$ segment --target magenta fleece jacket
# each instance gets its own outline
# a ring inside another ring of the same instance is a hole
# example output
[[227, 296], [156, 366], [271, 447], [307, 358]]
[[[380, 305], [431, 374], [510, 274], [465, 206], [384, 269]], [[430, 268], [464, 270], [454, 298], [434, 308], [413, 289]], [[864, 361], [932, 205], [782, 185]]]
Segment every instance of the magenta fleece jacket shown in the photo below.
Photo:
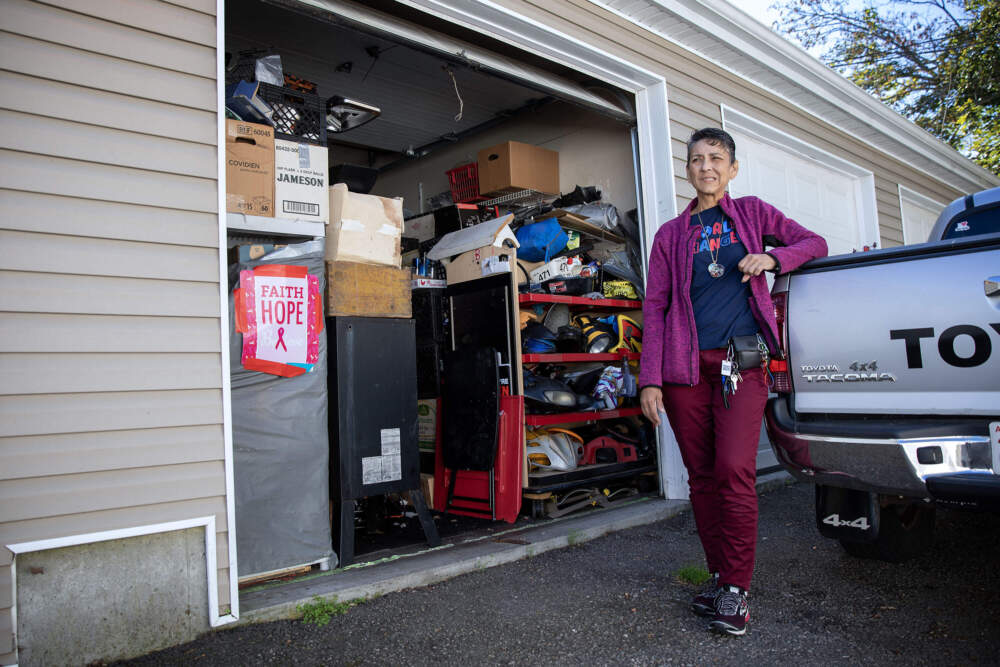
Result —
[[[640, 387], [661, 385], [665, 383], [693, 385], [699, 382], [698, 343], [690, 292], [692, 273], [692, 246], [700, 230], [691, 224], [691, 212], [697, 202], [695, 198], [679, 216], [662, 225], [655, 235], [651, 251], [643, 312], [643, 344], [639, 382]], [[788, 273], [809, 260], [827, 255], [826, 240], [782, 214], [779, 210], [756, 197], [751, 196], [734, 199], [727, 194], [718, 202], [725, 214], [732, 219], [736, 232], [750, 254], [764, 253], [763, 237], [772, 237], [784, 245], [767, 250], [778, 262], [777, 273]], [[765, 274], [750, 278], [751, 294], [750, 307], [770, 348], [775, 350], [778, 338], [777, 325]]]

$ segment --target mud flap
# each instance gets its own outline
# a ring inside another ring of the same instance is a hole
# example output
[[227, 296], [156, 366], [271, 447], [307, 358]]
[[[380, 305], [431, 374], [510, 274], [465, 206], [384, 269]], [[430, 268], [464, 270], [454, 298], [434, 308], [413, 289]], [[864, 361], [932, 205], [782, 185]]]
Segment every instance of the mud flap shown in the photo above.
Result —
[[878, 495], [868, 492], [816, 484], [815, 506], [816, 510], [816, 523], [820, 533], [825, 537], [844, 541], [868, 543], [877, 540], [879, 533], [879, 519], [880, 511]]

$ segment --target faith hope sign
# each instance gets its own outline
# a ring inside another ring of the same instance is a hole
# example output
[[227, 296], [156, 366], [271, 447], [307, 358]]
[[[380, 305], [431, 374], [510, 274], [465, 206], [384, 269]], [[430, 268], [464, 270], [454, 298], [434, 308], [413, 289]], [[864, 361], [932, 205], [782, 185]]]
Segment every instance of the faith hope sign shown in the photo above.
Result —
[[245, 368], [289, 377], [310, 371], [318, 358], [318, 336], [323, 324], [323, 319], [317, 278], [308, 274], [305, 267], [282, 265], [266, 265], [240, 272], [240, 286], [236, 298], [243, 308], [237, 308], [237, 328], [244, 333], [242, 359]]

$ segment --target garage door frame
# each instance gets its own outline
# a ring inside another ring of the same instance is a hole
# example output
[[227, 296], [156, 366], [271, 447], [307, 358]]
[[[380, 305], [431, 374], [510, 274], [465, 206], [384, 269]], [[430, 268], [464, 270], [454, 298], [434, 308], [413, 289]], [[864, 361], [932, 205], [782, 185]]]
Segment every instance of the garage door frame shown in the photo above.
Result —
[[867, 239], [880, 240], [880, 236], [874, 178], [873, 172], [802, 140], [760, 120], [726, 105], [720, 105], [724, 129], [748, 135], [775, 147], [843, 174], [854, 181], [857, 208], [858, 232], [859, 243], [863, 244]]

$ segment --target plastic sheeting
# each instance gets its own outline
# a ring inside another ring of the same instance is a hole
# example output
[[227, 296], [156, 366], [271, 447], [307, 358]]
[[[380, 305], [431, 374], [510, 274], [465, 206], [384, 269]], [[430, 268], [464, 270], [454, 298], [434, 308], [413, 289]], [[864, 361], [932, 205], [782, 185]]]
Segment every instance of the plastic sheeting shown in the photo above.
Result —
[[[333, 553], [329, 509], [329, 463], [327, 385], [327, 345], [325, 332], [320, 336], [318, 361], [312, 371], [296, 377], [288, 378], [247, 370], [241, 365], [242, 335], [233, 329], [234, 303], [229, 291], [231, 392], [235, 477], [238, 574], [242, 577], [316, 562], [329, 558], [333, 567], [337, 556]], [[240, 272], [264, 264], [306, 265], [310, 274], [319, 276], [321, 291], [325, 282], [323, 241], [314, 241], [289, 246], [256, 260], [231, 267], [230, 281], [233, 288]]]
[[591, 223], [610, 231], [617, 231], [619, 224], [619, 216], [617, 208], [612, 204], [598, 201], [589, 203], [563, 206], [562, 209], [585, 218]]

